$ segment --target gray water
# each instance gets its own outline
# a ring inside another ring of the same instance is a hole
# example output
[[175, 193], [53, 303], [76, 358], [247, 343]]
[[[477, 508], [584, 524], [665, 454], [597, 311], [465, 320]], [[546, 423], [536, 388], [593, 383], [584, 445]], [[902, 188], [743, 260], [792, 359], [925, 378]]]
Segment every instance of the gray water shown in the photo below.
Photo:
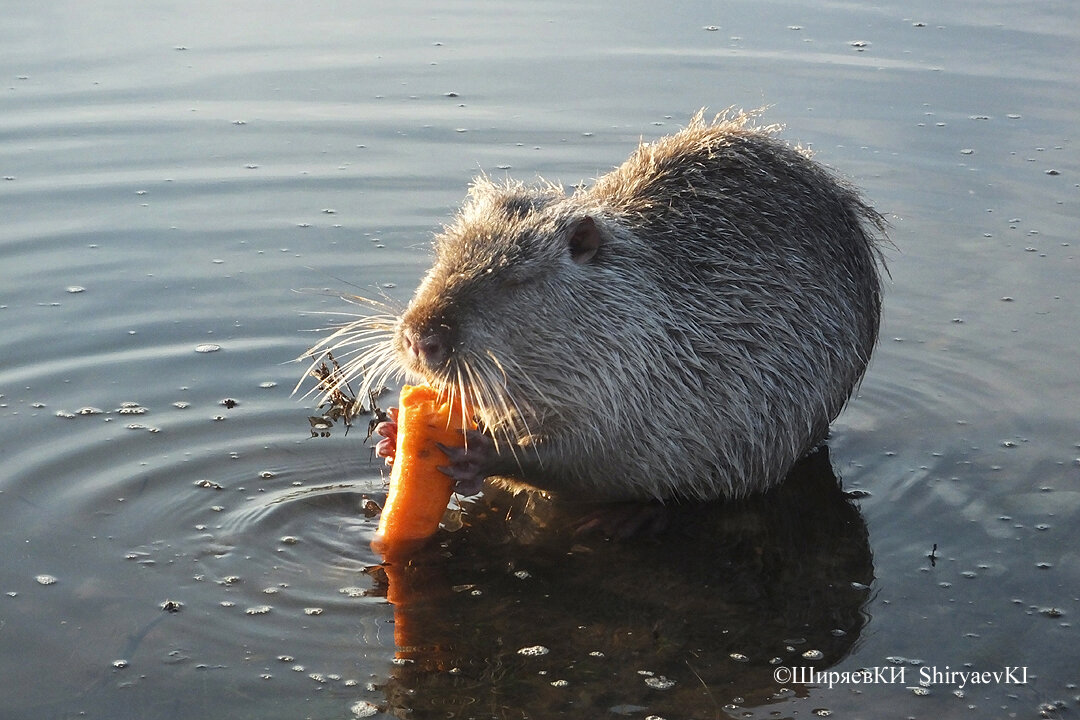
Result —
[[[1080, 419], [1077, 376], [1080, 221], [1080, 9], [1068, 0], [1022, 3], [962, 2], [525, 3], [4, 3], [0, 35], [0, 638], [0, 702], [3, 718], [273, 718], [428, 717], [1052, 717], [1080, 712], [1080, 529]], [[362, 502], [383, 497], [385, 480], [360, 430], [310, 438], [311, 400], [290, 395], [303, 370], [298, 358], [356, 292], [406, 301], [427, 263], [428, 242], [478, 172], [575, 183], [601, 175], [644, 140], [676, 130], [701, 106], [716, 110], [753, 107], [858, 185], [890, 221], [892, 243], [881, 343], [858, 395], [835, 423], [827, 454], [776, 496], [691, 519], [676, 540], [560, 546], [532, 527], [506, 537], [499, 497], [474, 508], [475, 532], [447, 535], [408, 579], [411, 602], [388, 605]], [[801, 682], [773, 675], [788, 666], [848, 673]], [[977, 685], [946, 672], [1005, 672]], [[395, 630], [413, 632], [412, 648], [395, 645]], [[851, 672], [876, 671], [871, 683], [854, 683]], [[829, 467], [853, 498], [836, 492]]]

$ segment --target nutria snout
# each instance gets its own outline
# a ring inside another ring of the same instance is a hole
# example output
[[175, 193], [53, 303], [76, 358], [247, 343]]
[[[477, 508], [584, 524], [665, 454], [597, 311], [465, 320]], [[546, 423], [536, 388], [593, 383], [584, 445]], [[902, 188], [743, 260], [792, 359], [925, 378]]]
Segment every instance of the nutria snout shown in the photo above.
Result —
[[403, 375], [464, 395], [480, 420], [486, 442], [474, 442], [459, 460], [470, 469], [457, 479], [467, 487], [486, 477], [513, 488], [535, 488], [578, 498], [613, 500], [734, 497], [775, 486], [800, 457], [820, 443], [863, 375], [877, 338], [880, 317], [883, 220], [850, 185], [775, 136], [776, 128], [755, 127], [749, 114], [728, 115], [707, 123], [699, 113], [684, 130], [640, 147], [620, 167], [568, 195], [559, 185], [475, 180], [462, 210], [435, 239], [435, 260], [401, 317], [364, 318], [344, 327], [316, 350], [357, 345], [347, 375], [363, 377], [366, 388]]

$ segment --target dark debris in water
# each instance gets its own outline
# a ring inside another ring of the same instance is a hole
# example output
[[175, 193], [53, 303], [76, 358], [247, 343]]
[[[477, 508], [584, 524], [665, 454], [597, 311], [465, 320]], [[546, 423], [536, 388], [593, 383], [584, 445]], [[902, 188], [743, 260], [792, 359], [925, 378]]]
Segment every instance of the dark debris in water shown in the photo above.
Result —
[[331, 353], [327, 352], [324, 360], [310, 371], [310, 375], [319, 381], [315, 389], [324, 394], [324, 402], [318, 406], [318, 410], [324, 410], [323, 414], [307, 417], [310, 427], [311, 437], [330, 437], [333, 426], [340, 422], [345, 428], [346, 436], [357, 417], [371, 414], [365, 440], [370, 438], [379, 423], [389, 420], [389, 416], [378, 406], [377, 400], [383, 389], [369, 392], [367, 404], [353, 392], [338, 362]]

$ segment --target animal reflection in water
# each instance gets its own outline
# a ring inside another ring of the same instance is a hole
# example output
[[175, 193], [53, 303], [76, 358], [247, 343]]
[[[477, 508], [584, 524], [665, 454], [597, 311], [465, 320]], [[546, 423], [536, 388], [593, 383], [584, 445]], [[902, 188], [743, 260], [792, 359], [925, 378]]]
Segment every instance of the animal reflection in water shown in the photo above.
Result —
[[[539, 502], [534, 495], [491, 495], [467, 510], [462, 531], [440, 535], [429, 553], [405, 565], [372, 569], [393, 605], [399, 660], [386, 689], [389, 703], [399, 711], [410, 708], [423, 717], [435, 709], [468, 717], [474, 704], [485, 717], [524, 713], [534, 717], [626, 705], [686, 718], [720, 707], [738, 695], [754, 706], [776, 699], [783, 689], [772, 678], [778, 664], [828, 668], [844, 658], [861, 634], [874, 574], [865, 521], [832, 471], [826, 446], [799, 462], [786, 481], [766, 494], [735, 501], [677, 506], [667, 530], [658, 536], [616, 544], [572, 535], [567, 509]], [[802, 694], [804, 688], [792, 687], [787, 693]]]

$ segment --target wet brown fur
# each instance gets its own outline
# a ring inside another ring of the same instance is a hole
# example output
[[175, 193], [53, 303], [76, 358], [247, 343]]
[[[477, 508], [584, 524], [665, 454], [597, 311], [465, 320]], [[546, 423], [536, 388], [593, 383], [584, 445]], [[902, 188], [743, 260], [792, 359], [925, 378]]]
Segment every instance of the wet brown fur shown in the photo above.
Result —
[[[706, 121], [699, 113], [683, 131], [639, 147], [623, 165], [569, 196], [558, 185], [476, 180], [461, 211], [435, 240], [435, 261], [402, 317], [365, 318], [345, 326], [316, 349], [359, 348], [347, 370], [375, 387], [394, 375], [416, 377], [467, 395], [497, 444], [499, 482], [590, 499], [711, 498], [740, 496], [776, 485], [800, 457], [820, 443], [863, 375], [877, 338], [881, 300], [879, 240], [883, 237], [883, 220], [850, 186], [742, 113]], [[401, 350], [402, 329], [441, 331], [453, 346], [447, 361], [438, 367], [424, 367]], [[594, 223], [600, 244], [590, 262], [575, 263], [567, 247], [586, 217]]]

